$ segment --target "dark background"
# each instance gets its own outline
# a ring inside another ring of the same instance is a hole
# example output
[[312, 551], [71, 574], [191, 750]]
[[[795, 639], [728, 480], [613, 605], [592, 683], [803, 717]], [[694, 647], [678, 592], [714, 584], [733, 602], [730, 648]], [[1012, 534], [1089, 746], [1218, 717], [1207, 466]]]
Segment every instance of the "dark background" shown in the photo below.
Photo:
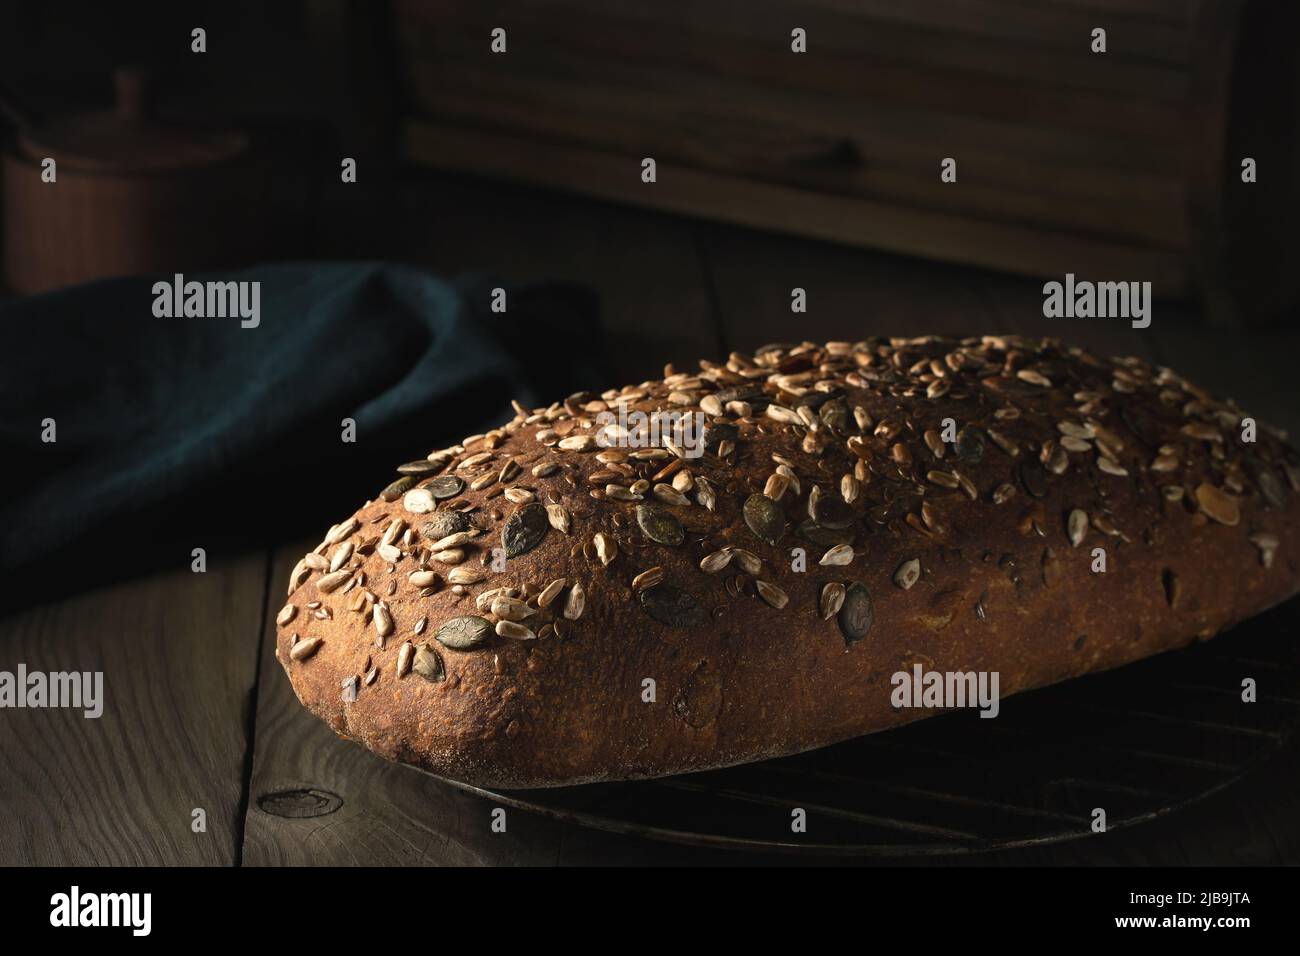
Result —
[[[1296, 333], [1296, 5], [1264, 2], [936, 0], [920, 4], [715, 2], [673, 12], [651, 3], [287, 3], [5, 4], [0, 7], [0, 81], [12, 102], [42, 120], [111, 107], [114, 68], [145, 66], [155, 114], [181, 126], [242, 129], [251, 136], [245, 178], [190, 193], [220, 242], [200, 250], [151, 248], [149, 220], [169, 207], [110, 203], [89, 223], [36, 214], [15, 234], [139, 256], [137, 273], [300, 259], [394, 259], [447, 275], [487, 269], [513, 280], [575, 279], [599, 294], [610, 385], [776, 340], [1000, 332], [1061, 336], [1107, 354], [1134, 354], [1171, 367], [1295, 434], [1300, 424], [1294, 377]], [[120, 707], [95, 723], [58, 712], [6, 712], [7, 742], [0, 750], [2, 863], [313, 863], [726, 861], [519, 814], [509, 839], [483, 838], [484, 802], [339, 743], [298, 706], [271, 653], [279, 588], [304, 546], [295, 529], [261, 527], [211, 558], [207, 575], [189, 574], [188, 560], [119, 562], [117, 584], [74, 580], [67, 597], [0, 620], [1, 663], [105, 669]], [[1263, 768], [1198, 806], [1106, 839], [982, 856], [982, 862], [1263, 863], [1300, 860], [1295, 744]], [[1139, 332], [1120, 319], [1049, 320], [1042, 317], [1042, 275], [1156, 281], [1154, 324]], [[510, 55], [491, 59], [485, 30], [498, 22], [509, 29]], [[789, 24], [808, 21], [810, 54], [788, 54]], [[1089, 25], [1107, 26], [1110, 53], [1087, 54]], [[660, 158], [658, 185], [639, 183], [640, 156]], [[1259, 158], [1260, 183], [1239, 183], [1240, 156]], [[958, 158], [959, 184], [938, 184], [938, 160]], [[358, 183], [339, 183], [339, 157], [358, 159]], [[807, 289], [809, 314], [790, 315], [790, 288]], [[207, 808], [209, 833], [190, 833], [189, 809]], [[192, 27], [207, 29], [208, 53], [189, 52]], [[37, 272], [7, 277], [11, 295]]]

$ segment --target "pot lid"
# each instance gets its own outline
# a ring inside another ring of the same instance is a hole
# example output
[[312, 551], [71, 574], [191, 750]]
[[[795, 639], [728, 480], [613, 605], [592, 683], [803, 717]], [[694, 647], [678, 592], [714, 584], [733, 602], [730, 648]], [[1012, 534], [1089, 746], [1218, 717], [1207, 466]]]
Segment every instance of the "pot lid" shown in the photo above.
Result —
[[247, 149], [248, 137], [239, 131], [194, 129], [160, 122], [149, 115], [147, 105], [147, 76], [141, 69], [121, 68], [114, 72], [115, 106], [113, 110], [78, 114], [57, 118], [20, 131], [18, 141], [24, 153], [33, 158], [51, 157], [74, 168], [100, 171], [131, 172], [187, 169], [206, 166], [234, 159]]

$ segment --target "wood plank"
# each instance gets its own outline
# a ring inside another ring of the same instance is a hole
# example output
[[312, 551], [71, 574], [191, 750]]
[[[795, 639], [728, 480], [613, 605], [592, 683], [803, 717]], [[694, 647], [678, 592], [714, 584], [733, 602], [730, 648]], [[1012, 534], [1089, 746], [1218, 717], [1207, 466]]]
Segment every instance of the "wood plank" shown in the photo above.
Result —
[[640, 182], [639, 165], [627, 158], [492, 133], [417, 121], [407, 125], [404, 154], [414, 161], [448, 169], [471, 169], [483, 174], [571, 191], [754, 227], [796, 231], [814, 238], [984, 266], [1023, 274], [1057, 276], [1067, 273], [1147, 277], [1165, 296], [1185, 295], [1190, 283], [1181, 257], [1171, 250], [1135, 245], [1131, 246], [1015, 226], [974, 221], [954, 216], [808, 192], [768, 184], [747, 182], [663, 163], [658, 165], [658, 180], [652, 187]]
[[[1109, 147], [1125, 167], [1148, 168], [1149, 156], [1168, 155], [1162, 169], [1181, 162], [1175, 142], [1183, 137], [1190, 75], [1180, 75], [1178, 88], [1157, 101], [1149, 96], [1152, 81], [1137, 76], [1118, 89], [1101, 91], [1063, 89], [1017, 74], [1000, 77], [958, 70], [938, 71], [851, 51], [838, 58], [828, 53], [798, 58], [787, 52], [766, 56], [739, 50], [722, 58], [708, 38], [691, 40], [688, 47], [671, 31], [655, 46], [641, 34], [657, 30], [650, 24], [622, 41], [577, 36], [551, 20], [528, 25], [534, 43], [519, 42], [506, 59], [489, 53], [483, 41], [488, 26], [458, 20], [404, 30], [400, 43], [415, 90], [432, 93], [443, 82], [471, 91], [463, 81], [477, 72], [512, 79], [520, 96], [540, 81], [587, 83], [596, 94], [604, 87], [615, 88], [639, 115], [641, 93], [671, 94], [678, 109], [688, 115], [700, 103], [713, 103], [717, 109], [764, 109], [792, 122], [805, 115], [833, 123], [840, 136], [870, 129], [887, 124], [891, 116], [927, 117], [929, 131], [959, 136], [965, 128], [981, 128], [985, 137], [1018, 136], [1064, 149], [1073, 140], [1092, 138], [1098, 148]], [[1124, 136], [1125, 155], [1105, 134]], [[1090, 60], [1085, 72], [1113, 73]], [[1019, 51], [1007, 50], [1004, 55], [1014, 61]], [[1068, 148], [1088, 150], [1087, 142]], [[685, 53], [699, 46], [695, 57]]]
[[[254, 681], [268, 558], [258, 554], [228, 560], [211, 558], [207, 573], [179, 570], [92, 591], [66, 601], [28, 609], [0, 620], [0, 669], [13, 672], [21, 661], [32, 671], [102, 671], [104, 714], [95, 720], [67, 708], [4, 710], [4, 741], [0, 751], [0, 859], [1, 865], [230, 865], [236, 862], [242, 824], [246, 743], [246, 711]], [[207, 832], [191, 832], [191, 813], [196, 807], [206, 810]]]
[[[1044, 138], [1042, 131], [1008, 123], [997, 130], [967, 117], [915, 113], [895, 107], [839, 109], [826, 100], [799, 105], [783, 95], [722, 100], [710, 93], [684, 101], [680, 94], [647, 86], [632, 92], [621, 85], [578, 78], [532, 80], [460, 62], [447, 65], [447, 72], [417, 76], [414, 88], [422, 108], [444, 124], [497, 128], [511, 135], [639, 157], [649, 155], [745, 180], [753, 179], [910, 205], [939, 201], [952, 212], [996, 220], [1020, 220], [1183, 247], [1190, 245], [1186, 185], [1178, 173], [1190, 160], [1171, 140], [1157, 147], [1161, 156], [1139, 162], [1134, 150], [1121, 155], [1109, 137], [1061, 132]], [[961, 189], [939, 183], [939, 160], [947, 155], [958, 159]]]
[[[402, 255], [444, 273], [492, 268], [511, 280], [568, 279], [586, 284], [599, 295], [614, 387], [659, 376], [666, 362], [694, 364], [700, 357], [721, 354], [721, 342], [708, 298], [691, 224], [666, 215], [587, 201], [474, 178], [424, 175], [405, 189]], [[573, 342], [573, 349], [585, 348], [584, 342]]]

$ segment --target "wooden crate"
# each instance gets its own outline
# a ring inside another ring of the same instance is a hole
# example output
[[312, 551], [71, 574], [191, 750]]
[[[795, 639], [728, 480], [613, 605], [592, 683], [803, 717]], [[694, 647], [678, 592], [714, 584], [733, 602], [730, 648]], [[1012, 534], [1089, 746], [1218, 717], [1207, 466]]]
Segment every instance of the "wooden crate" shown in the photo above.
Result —
[[[1250, 57], [1270, 55], [1294, 75], [1294, 4], [1185, 0], [702, 0], [680, 5], [646, 0], [505, 0], [477, 5], [444, 0], [397, 0], [399, 59], [413, 114], [404, 127], [404, 154], [415, 162], [554, 187], [713, 219], [1038, 276], [1150, 280], [1158, 297], [1203, 293], [1220, 316], [1268, 316], [1296, 300], [1295, 269], [1261, 260], [1257, 249], [1296, 248], [1277, 211], [1297, 208], [1292, 164], [1295, 98], [1277, 108], [1234, 90], [1234, 67], [1251, 32]], [[1225, 140], [1235, 106], [1255, 117], [1233, 126], [1261, 155], [1240, 152]], [[1266, 174], [1253, 186], [1240, 183], [1239, 155], [1255, 155]], [[793, 54], [789, 37], [796, 26], [807, 31], [809, 53]], [[946, 156], [957, 160], [958, 182], [942, 183], [939, 164]], [[657, 162], [657, 183], [642, 183], [639, 162], [649, 155]], [[492, 28], [507, 30], [507, 54], [490, 52]], [[1090, 52], [1093, 28], [1106, 28], [1108, 53]], [[1234, 210], [1254, 205], [1269, 214], [1243, 220]]]

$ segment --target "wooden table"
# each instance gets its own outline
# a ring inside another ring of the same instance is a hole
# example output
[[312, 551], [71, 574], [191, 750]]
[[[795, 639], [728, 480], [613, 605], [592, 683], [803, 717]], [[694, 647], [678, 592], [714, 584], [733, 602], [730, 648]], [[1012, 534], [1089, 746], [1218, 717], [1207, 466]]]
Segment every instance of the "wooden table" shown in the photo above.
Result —
[[[273, 653], [273, 620], [290, 567], [315, 542], [269, 542], [257, 553], [212, 555], [205, 575], [182, 568], [23, 611], [0, 621], [0, 668], [104, 670], [107, 706], [98, 721], [67, 710], [0, 711], [0, 864], [166, 864], [170, 865], [696, 863], [761, 861], [604, 834], [513, 811], [505, 835], [489, 831], [491, 803], [342, 742], [298, 705]], [[1137, 354], [1168, 365], [1300, 436], [1294, 369], [1300, 333], [1254, 334], [1203, 330], [1186, 310], [1159, 303], [1150, 329], [1136, 332], [1121, 320], [1047, 320], [1037, 282], [781, 237], [470, 180], [415, 177], [403, 186], [402, 257], [444, 273], [489, 268], [513, 279], [559, 277], [580, 280], [599, 291], [618, 383], [658, 376], [667, 361], [687, 368], [697, 359], [779, 340], [998, 331], [1061, 336], [1108, 354]], [[1001, 863], [1271, 863], [1300, 860], [1300, 743], [1292, 741], [1276, 759], [1224, 792], [1168, 817], [1099, 839], [959, 861]], [[791, 317], [790, 289], [807, 289], [808, 315]], [[204, 833], [191, 829], [196, 808], [207, 816]], [[361, 237], [357, 254], [385, 247]]]

